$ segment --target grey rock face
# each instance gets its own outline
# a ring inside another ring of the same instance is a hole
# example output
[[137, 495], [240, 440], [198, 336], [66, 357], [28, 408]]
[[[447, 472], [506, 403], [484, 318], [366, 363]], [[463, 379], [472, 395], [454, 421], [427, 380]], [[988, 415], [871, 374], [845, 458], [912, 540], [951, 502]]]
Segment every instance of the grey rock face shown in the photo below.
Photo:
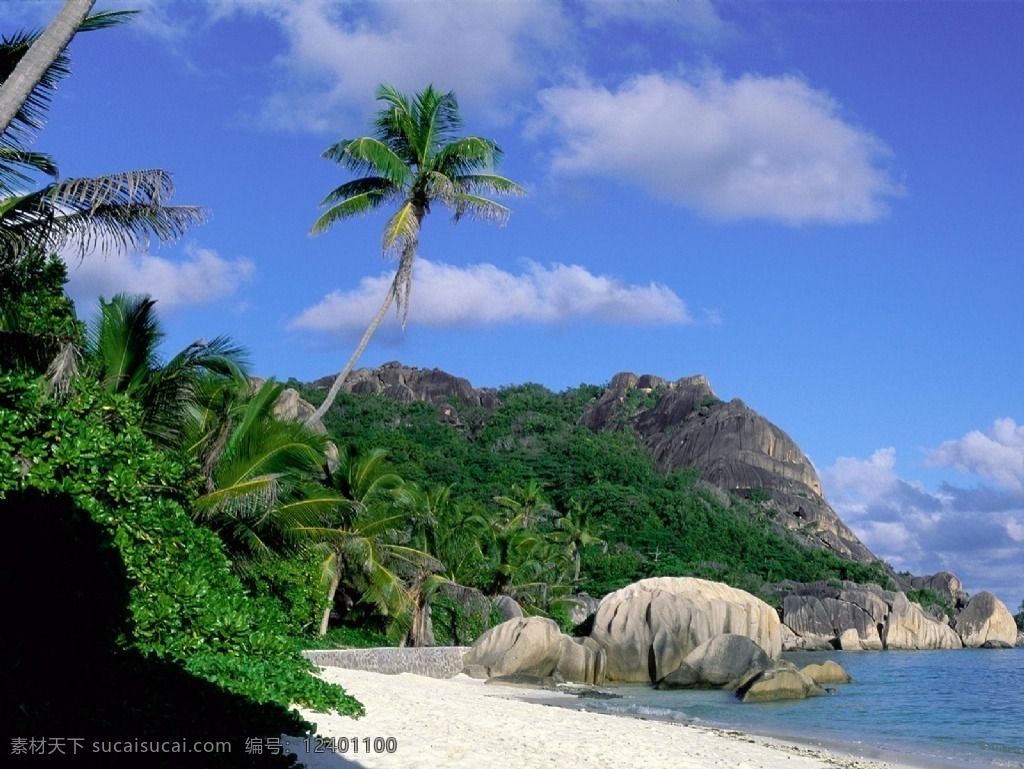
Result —
[[683, 661], [679, 668], [668, 675], [657, 684], [658, 689], [701, 687], [736, 689], [741, 682], [772, 667], [773, 661], [762, 648], [745, 636], [733, 634], [724, 634], [715, 637], [693, 650]]
[[601, 397], [585, 411], [580, 423], [593, 430], [620, 429], [631, 430], [651, 452], [659, 467], [666, 471], [692, 466], [702, 470], [702, 479], [728, 491], [742, 494], [761, 489], [769, 494], [779, 511], [775, 519], [784, 525], [805, 531], [818, 544], [858, 562], [871, 563], [877, 560], [827, 504], [815, 469], [789, 435], [737, 399], [725, 404], [718, 399], [705, 376], [693, 376], [670, 382], [650, 375], [617, 374]]
[[959, 578], [949, 572], [944, 571], [931, 575], [911, 577], [909, 587], [914, 590], [929, 589], [946, 599], [953, 608], [963, 608], [967, 603], [968, 597]]
[[506, 620], [524, 617], [522, 609], [518, 603], [512, 597], [505, 595], [499, 595], [492, 598], [492, 603], [498, 610]]
[[536, 617], [509, 620], [490, 629], [480, 636], [462, 660], [467, 669], [478, 665], [485, 670], [488, 677], [504, 676], [520, 673], [539, 676], [551, 676], [555, 671], [560, 655], [561, 634], [557, 625], [553, 620]]
[[963, 647], [960, 637], [946, 624], [937, 622], [929, 617], [915, 604], [909, 601], [903, 592], [896, 594], [884, 627], [883, 642], [886, 649], [898, 650], [947, 649], [958, 649]]
[[482, 634], [463, 658], [463, 672], [472, 677], [488, 679], [522, 675], [545, 677], [558, 676], [564, 680], [588, 684], [601, 684], [605, 674], [605, 653], [588, 639], [574, 639], [561, 633], [553, 620], [537, 617], [510, 619]]
[[1017, 642], [1017, 629], [1013, 617], [1006, 606], [993, 594], [986, 590], [972, 597], [965, 608], [954, 620], [953, 627], [965, 646], [970, 648], [993, 647], [1012, 648]]
[[[416, 367], [407, 367], [398, 362], [390, 362], [376, 369], [359, 369], [351, 372], [341, 388], [342, 392], [379, 394], [402, 403], [425, 401], [449, 408], [451, 398], [466, 404], [493, 409], [501, 404], [493, 390], [474, 388], [467, 379], [454, 376], [438, 369], [420, 369]], [[328, 389], [333, 381], [331, 376], [313, 382], [314, 387]]]

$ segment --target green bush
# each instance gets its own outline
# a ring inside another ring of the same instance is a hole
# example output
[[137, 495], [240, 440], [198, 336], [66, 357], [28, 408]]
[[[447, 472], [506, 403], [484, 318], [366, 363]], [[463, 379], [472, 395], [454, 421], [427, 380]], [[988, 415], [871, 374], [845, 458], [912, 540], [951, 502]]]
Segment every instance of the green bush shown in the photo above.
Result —
[[[40, 379], [0, 373], [0, 498], [35, 491], [47, 498], [67, 499], [97, 525], [118, 555], [128, 587], [126, 617], [118, 629], [116, 646], [122, 653], [155, 663], [168, 663], [217, 686], [222, 691], [279, 708], [282, 725], [296, 725], [286, 709], [297, 703], [319, 711], [359, 715], [363, 707], [339, 688], [312, 676], [313, 666], [303, 658], [278, 601], [250, 597], [233, 569], [215, 532], [196, 526], [184, 508], [194, 490], [193, 476], [184, 463], [156, 450], [138, 427], [138, 407], [125, 397], [103, 394], [96, 385], [80, 379], [66, 403], [50, 399]], [[46, 543], [35, 543], [40, 570], [47, 568]]]

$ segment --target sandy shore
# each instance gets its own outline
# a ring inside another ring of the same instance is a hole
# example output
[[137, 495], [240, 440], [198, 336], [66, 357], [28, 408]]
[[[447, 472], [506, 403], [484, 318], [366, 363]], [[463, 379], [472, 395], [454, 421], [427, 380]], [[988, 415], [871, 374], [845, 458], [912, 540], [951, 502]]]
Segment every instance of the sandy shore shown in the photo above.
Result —
[[307, 753], [302, 741], [289, 740], [289, 747], [309, 769], [342, 769], [346, 767], [430, 769], [437, 767], [463, 767], [475, 769], [530, 769], [549, 768], [612, 769], [619, 767], [693, 769], [897, 769], [895, 765], [835, 754], [738, 732], [602, 714], [540, 704], [525, 700], [564, 697], [576, 701], [572, 695], [491, 685], [462, 676], [445, 681], [408, 674], [388, 675], [328, 667], [322, 677], [341, 685], [364, 704], [368, 715], [358, 719], [301, 711], [306, 718], [317, 724], [326, 745], [309, 745], [313, 752]]

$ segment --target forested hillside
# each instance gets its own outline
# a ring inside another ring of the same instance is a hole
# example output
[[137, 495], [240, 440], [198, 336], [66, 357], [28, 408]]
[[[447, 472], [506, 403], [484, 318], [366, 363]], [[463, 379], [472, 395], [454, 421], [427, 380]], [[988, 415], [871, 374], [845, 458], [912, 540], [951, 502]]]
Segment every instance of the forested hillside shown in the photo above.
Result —
[[[598, 596], [647, 576], [690, 575], [719, 580], [770, 598], [768, 585], [781, 581], [850, 580], [886, 584], [890, 579], [883, 568], [854, 563], [807, 544], [807, 539], [772, 522], [777, 510], [770, 500], [756, 494], [743, 500], [704, 483], [694, 468], [660, 473], [648, 453], [630, 433], [614, 431], [594, 432], [578, 424], [585, 408], [601, 395], [602, 387], [585, 385], [556, 394], [535, 383], [499, 389], [493, 409], [454, 399], [446, 405], [419, 401], [403, 403], [378, 394], [342, 394], [325, 419], [329, 435], [347, 455], [385, 449], [386, 461], [397, 476], [422, 487], [443, 487], [451, 500], [437, 528], [465, 532], [477, 527], [481, 548], [475, 557], [445, 565], [459, 583], [490, 592], [505, 591], [541, 610], [550, 610], [551, 596], [580, 591]], [[578, 549], [578, 567], [558, 563], [557, 552], [541, 558], [523, 543], [546, 540], [572, 554]], [[520, 536], [521, 548], [503, 548], [494, 536], [511, 525], [531, 529], [531, 537]], [[322, 391], [291, 381], [312, 404], [322, 400]], [[546, 602], [536, 594], [544, 584]], [[573, 545], [568, 530], [578, 531]]]

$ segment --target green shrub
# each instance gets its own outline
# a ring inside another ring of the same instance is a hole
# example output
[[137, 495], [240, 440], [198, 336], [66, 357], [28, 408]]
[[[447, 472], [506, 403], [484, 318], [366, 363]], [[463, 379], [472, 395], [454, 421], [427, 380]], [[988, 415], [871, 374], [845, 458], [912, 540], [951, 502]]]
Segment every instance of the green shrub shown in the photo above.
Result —
[[[118, 628], [116, 645], [122, 654], [152, 663], [169, 663], [250, 702], [278, 707], [282, 725], [296, 725], [286, 709], [297, 703], [319, 711], [361, 715], [363, 707], [339, 688], [312, 676], [313, 666], [303, 658], [278, 600], [250, 597], [233, 569], [215, 532], [196, 526], [184, 508], [194, 490], [193, 476], [184, 463], [155, 449], [138, 427], [138, 407], [128, 399], [102, 393], [96, 385], [79, 379], [68, 401], [60, 404], [46, 395], [42, 380], [19, 375], [0, 374], [0, 499], [35, 491], [50, 499], [67, 499], [103, 532], [108, 547], [116, 549], [128, 588], [124, 622]], [[46, 543], [36, 543], [40, 570], [47, 568]], [[49, 505], [37, 512], [48, 516]]]

